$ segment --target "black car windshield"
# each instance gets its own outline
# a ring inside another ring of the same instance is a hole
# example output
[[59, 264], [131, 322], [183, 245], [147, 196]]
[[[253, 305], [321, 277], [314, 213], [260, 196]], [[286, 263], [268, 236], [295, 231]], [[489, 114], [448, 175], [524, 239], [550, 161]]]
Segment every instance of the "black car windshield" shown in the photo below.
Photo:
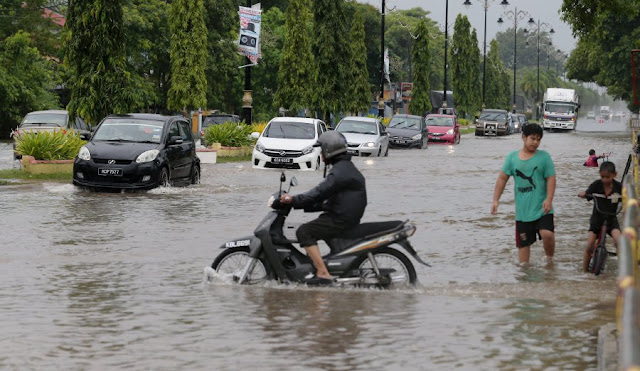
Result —
[[482, 112], [479, 118], [480, 120], [499, 121], [507, 121], [507, 114], [502, 112]]
[[448, 117], [427, 117], [426, 120], [427, 126], [453, 126], [453, 122], [452, 118]]
[[21, 125], [23, 127], [29, 127], [45, 125], [50, 126], [66, 127], [67, 114], [63, 113], [31, 113], [26, 115]]
[[421, 118], [403, 117], [393, 117], [389, 123], [388, 128], [402, 129], [406, 129], [419, 131], [421, 124]]
[[164, 124], [164, 121], [123, 118], [118, 118], [116, 119], [108, 119], [104, 120], [97, 130], [91, 141], [118, 141], [143, 142], [160, 143]]
[[315, 137], [316, 131], [313, 124], [302, 122], [289, 122], [278, 121], [274, 122], [271, 122], [265, 129], [262, 135], [264, 137], [294, 139], [314, 139]]
[[205, 127], [209, 127], [207, 126], [218, 124], [222, 124], [228, 122], [237, 122], [237, 120], [235, 120], [233, 116], [205, 116], [203, 120], [202, 126]]
[[545, 105], [545, 111], [550, 112], [564, 114], [573, 114], [574, 112], [574, 106], [569, 104], [548, 103], [546, 104]]
[[335, 130], [342, 133], [352, 133], [365, 134], [378, 135], [376, 122], [359, 121], [343, 120], [339, 124]]

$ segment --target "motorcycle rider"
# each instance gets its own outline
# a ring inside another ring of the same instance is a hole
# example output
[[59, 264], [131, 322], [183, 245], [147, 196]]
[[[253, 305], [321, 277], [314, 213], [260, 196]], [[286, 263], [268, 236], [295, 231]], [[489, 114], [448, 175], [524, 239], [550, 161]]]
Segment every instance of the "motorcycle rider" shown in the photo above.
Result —
[[296, 232], [300, 246], [304, 248], [316, 268], [315, 276], [311, 274], [305, 282], [310, 285], [325, 285], [333, 282], [324, 262], [318, 246], [317, 240], [326, 240], [340, 236], [343, 232], [354, 227], [359, 224], [367, 203], [367, 197], [364, 177], [351, 160], [351, 155], [347, 154], [347, 140], [341, 133], [334, 131], [327, 131], [321, 135], [315, 146], [320, 146], [322, 158], [325, 163], [332, 165], [331, 169], [323, 181], [312, 189], [304, 193], [293, 196], [286, 193], [281, 196], [280, 200], [281, 204], [290, 204], [296, 209], [304, 209], [305, 212], [324, 211], [318, 218], [300, 226]]

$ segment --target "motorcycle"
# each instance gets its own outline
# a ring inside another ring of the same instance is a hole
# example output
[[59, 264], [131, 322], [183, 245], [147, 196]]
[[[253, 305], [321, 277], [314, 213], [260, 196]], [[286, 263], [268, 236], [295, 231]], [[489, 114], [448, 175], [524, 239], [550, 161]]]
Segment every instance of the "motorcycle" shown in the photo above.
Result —
[[[384, 288], [410, 286], [415, 285], [417, 281], [415, 267], [407, 255], [400, 250], [398, 246], [420, 263], [426, 266], [431, 266], [421, 260], [408, 240], [416, 231], [416, 227], [407, 220], [362, 223], [347, 231], [341, 237], [325, 241], [332, 251], [323, 257], [326, 266], [334, 280], [333, 285]], [[218, 274], [233, 275], [233, 280], [241, 284], [253, 284], [273, 280], [281, 282], [304, 283], [309, 274], [315, 270], [310, 258], [293, 245], [298, 242], [286, 237], [283, 230], [286, 220], [292, 208], [289, 204], [275, 208], [274, 201], [283, 194], [282, 187], [286, 180], [284, 172], [280, 175], [280, 189], [270, 197], [268, 205], [272, 208], [258, 225], [253, 235], [231, 240], [219, 246], [223, 250], [215, 259], [211, 266]], [[289, 184], [289, 190], [298, 184], [296, 178], [292, 177]]]

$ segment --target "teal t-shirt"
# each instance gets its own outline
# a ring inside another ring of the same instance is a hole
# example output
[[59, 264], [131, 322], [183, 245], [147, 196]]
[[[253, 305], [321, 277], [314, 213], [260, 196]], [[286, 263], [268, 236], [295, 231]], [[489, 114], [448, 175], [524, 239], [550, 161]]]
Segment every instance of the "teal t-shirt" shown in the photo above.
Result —
[[[546, 179], [551, 176], [555, 175], [555, 167], [548, 152], [541, 150], [537, 150], [535, 154], [528, 160], [521, 160], [519, 157], [519, 149], [508, 154], [501, 171], [514, 178], [515, 210], [515, 220], [525, 222], [535, 221], [544, 215], [542, 205], [547, 196], [547, 183]], [[553, 209], [548, 213], [553, 214]]]

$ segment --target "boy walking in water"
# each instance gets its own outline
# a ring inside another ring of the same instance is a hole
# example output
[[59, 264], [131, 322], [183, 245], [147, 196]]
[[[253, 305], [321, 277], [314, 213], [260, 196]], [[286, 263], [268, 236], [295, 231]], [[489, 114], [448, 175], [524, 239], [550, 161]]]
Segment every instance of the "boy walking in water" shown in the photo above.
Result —
[[543, 134], [543, 128], [536, 124], [524, 126], [522, 131], [523, 149], [510, 152], [506, 158], [501, 171], [496, 181], [491, 212], [493, 216], [497, 214], [499, 200], [510, 176], [514, 177], [516, 235], [516, 241], [519, 262], [529, 263], [530, 253], [530, 245], [536, 241], [536, 235], [543, 241], [543, 245], [548, 262], [553, 260], [555, 249], [555, 241], [552, 203], [556, 185], [555, 168], [548, 151], [538, 150]]

